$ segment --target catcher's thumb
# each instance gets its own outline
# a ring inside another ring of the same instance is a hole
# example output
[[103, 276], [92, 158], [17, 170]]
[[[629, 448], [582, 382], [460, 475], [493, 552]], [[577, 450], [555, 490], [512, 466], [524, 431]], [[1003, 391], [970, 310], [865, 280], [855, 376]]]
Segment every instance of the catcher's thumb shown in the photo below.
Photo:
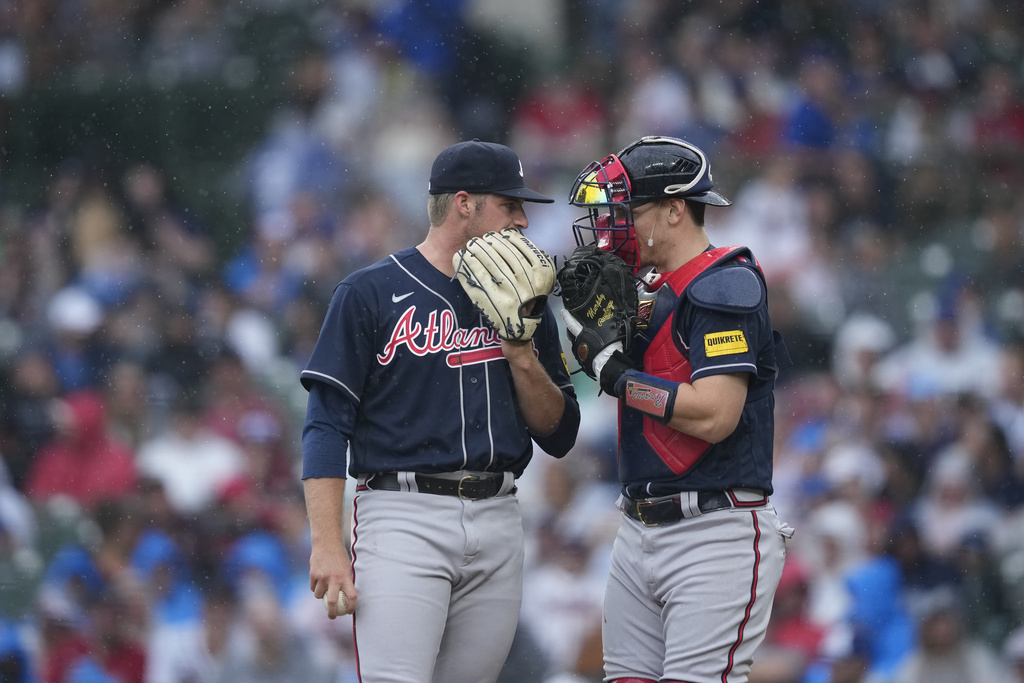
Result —
[[569, 334], [574, 337], [578, 336], [583, 329], [583, 325], [567, 310], [561, 308], [560, 315], [564, 323]]

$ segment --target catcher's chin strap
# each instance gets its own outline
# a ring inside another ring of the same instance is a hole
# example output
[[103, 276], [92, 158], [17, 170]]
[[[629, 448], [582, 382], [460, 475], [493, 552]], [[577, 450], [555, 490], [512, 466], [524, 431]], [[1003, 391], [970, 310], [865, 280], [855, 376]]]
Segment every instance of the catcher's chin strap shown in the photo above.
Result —
[[675, 382], [635, 370], [628, 357], [616, 350], [600, 370], [600, 382], [602, 390], [625, 401], [627, 406], [640, 411], [663, 423], [668, 423], [672, 416], [679, 385]]

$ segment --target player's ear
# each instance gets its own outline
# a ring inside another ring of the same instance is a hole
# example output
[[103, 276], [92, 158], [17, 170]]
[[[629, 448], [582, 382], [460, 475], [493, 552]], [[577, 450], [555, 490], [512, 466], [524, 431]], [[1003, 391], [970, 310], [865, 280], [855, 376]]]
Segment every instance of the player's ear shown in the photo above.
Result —
[[686, 201], [680, 198], [671, 198], [664, 201], [667, 205], [667, 212], [669, 223], [677, 223], [684, 217], [688, 209]]
[[454, 194], [452, 204], [453, 210], [457, 212], [460, 217], [467, 218], [472, 214], [476, 204], [475, 198], [466, 191], [460, 191]]

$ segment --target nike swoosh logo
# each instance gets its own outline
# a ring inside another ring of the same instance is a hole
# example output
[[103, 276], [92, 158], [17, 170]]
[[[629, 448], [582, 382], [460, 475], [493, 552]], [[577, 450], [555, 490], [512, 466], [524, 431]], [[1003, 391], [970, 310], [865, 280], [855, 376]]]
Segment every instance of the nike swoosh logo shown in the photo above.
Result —
[[391, 298], [393, 303], [399, 303], [413, 294], [413, 292], [411, 292], [401, 295], [393, 294]]

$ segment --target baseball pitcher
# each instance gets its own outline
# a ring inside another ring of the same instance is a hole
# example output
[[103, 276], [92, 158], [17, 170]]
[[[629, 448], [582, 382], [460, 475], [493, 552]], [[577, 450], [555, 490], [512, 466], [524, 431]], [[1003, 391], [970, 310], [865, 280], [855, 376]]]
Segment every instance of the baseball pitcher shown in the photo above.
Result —
[[[522, 234], [529, 225], [523, 203], [554, 201], [525, 186], [519, 158], [506, 146], [474, 140], [454, 145], [438, 154], [430, 175], [428, 212], [431, 226], [424, 240], [350, 276], [337, 287], [301, 381], [310, 394], [302, 439], [304, 488], [312, 535], [309, 588], [324, 601], [330, 617], [352, 612], [359, 674], [362, 683], [493, 683], [504, 664], [516, 629], [522, 593], [523, 533], [515, 482], [531, 459], [534, 445], [559, 458], [574, 446], [580, 416], [548, 299], [556, 279], [553, 261]], [[358, 480], [351, 521], [351, 548], [344, 546], [342, 520], [346, 473]]]

